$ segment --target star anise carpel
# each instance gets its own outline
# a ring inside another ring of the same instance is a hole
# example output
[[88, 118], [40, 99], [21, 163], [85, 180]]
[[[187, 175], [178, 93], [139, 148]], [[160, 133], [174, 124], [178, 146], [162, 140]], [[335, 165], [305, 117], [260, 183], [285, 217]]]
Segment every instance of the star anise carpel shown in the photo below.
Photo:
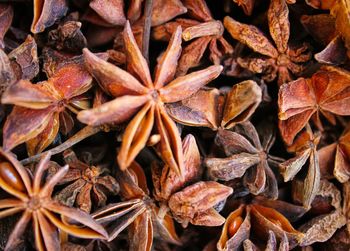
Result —
[[[65, 206], [52, 199], [53, 188], [67, 172], [69, 168], [67, 165], [63, 167], [49, 180], [42, 185], [42, 178], [49, 165], [50, 154], [45, 155], [37, 166], [32, 179], [25, 167], [23, 167], [11, 153], [7, 153], [0, 149], [1, 156], [0, 183], [0, 187], [9, 194], [12, 198], [1, 199], [0, 204], [1, 211], [0, 216], [1, 218], [22, 212], [22, 215], [16, 224], [6, 244], [5, 250], [13, 250], [24, 233], [29, 222], [32, 221], [36, 248], [39, 250], [58, 250], [60, 246], [58, 230], [62, 231], [77, 237], [94, 239], [92, 238], [107, 238], [107, 234], [103, 227], [95, 222], [91, 216], [77, 209]], [[77, 223], [81, 224], [80, 226], [69, 224], [62, 219], [62, 217], [74, 218]]]
[[292, 80], [293, 76], [299, 76], [303, 71], [307, 62], [311, 59], [311, 55], [306, 44], [295, 48], [287, 44], [290, 37], [290, 23], [288, 17], [289, 12], [287, 4], [285, 0], [271, 0], [267, 15], [270, 34], [275, 44], [274, 46], [265, 35], [255, 26], [241, 23], [228, 16], [224, 20], [224, 25], [233, 38], [246, 45], [254, 51], [262, 55], [262, 57], [257, 57], [253, 56], [246, 58], [238, 58], [237, 61], [240, 66], [248, 69], [254, 73], [261, 74], [264, 80], [270, 82], [278, 77], [278, 84], [281, 85]]
[[163, 160], [181, 176], [183, 172], [183, 155], [181, 147], [181, 139], [176, 125], [168, 115], [164, 105], [182, 100], [194, 94], [203, 86], [218, 76], [222, 70], [222, 66], [211, 66], [203, 70], [196, 71], [184, 76], [174, 79], [178, 59], [181, 52], [181, 27], [177, 28], [172, 37], [167, 49], [161, 57], [155, 71], [154, 81], [152, 81], [149, 68], [137, 45], [131, 30], [129, 22], [127, 22], [123, 34], [127, 59], [127, 72], [98, 58], [86, 49], [84, 49], [85, 62], [89, 71], [99, 83], [102, 89], [115, 98], [111, 101], [93, 109], [80, 112], [77, 118], [82, 122], [94, 126], [112, 122], [117, 123], [123, 122], [134, 116], [126, 128], [123, 136], [121, 148], [118, 155], [118, 163], [122, 171], [126, 169], [145, 146], [153, 130], [160, 135], [160, 141], [157, 146]]
[[89, 105], [88, 97], [85, 93], [92, 87], [92, 78], [82, 65], [76, 64], [70, 64], [61, 68], [50, 78], [46, 81], [34, 84], [27, 80], [20, 80], [8, 88], [3, 95], [1, 101], [4, 104], [13, 104], [15, 105], [11, 113], [7, 118], [4, 128], [3, 146], [5, 150], [9, 150], [22, 143], [26, 142], [29, 155], [33, 155], [39, 153], [52, 143], [58, 133], [59, 130], [66, 135], [73, 127], [74, 121], [69, 111], [76, 113], [81, 109], [87, 109]]

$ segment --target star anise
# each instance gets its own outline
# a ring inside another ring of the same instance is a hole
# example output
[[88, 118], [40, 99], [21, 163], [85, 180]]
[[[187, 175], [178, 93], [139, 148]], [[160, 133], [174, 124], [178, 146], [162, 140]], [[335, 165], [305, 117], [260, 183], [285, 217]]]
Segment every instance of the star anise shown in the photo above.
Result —
[[[53, 188], [67, 172], [69, 168], [67, 165], [63, 167], [49, 180], [44, 184], [42, 184], [42, 178], [46, 169], [49, 167], [50, 153], [44, 156], [36, 168], [32, 179], [28, 172], [11, 153], [7, 153], [0, 149], [1, 158], [0, 179], [0, 187], [15, 198], [1, 199], [0, 204], [1, 211], [0, 218], [16, 214], [23, 211], [22, 215], [16, 224], [6, 244], [5, 250], [13, 250], [20, 242], [20, 240], [29, 222], [32, 220], [35, 239], [35, 245], [38, 250], [59, 250], [60, 246], [58, 231], [59, 230], [78, 237], [85, 238], [107, 238], [108, 236], [103, 227], [95, 222], [91, 216], [79, 210], [65, 206], [52, 199], [51, 196]], [[61, 217], [73, 218], [78, 223], [85, 227], [68, 224]]]
[[184, 4], [188, 10], [188, 14], [191, 19], [180, 18], [157, 27], [153, 29], [153, 37], [157, 40], [169, 40], [171, 35], [175, 31], [177, 26], [180, 25], [184, 29], [182, 37], [185, 41], [190, 41], [192, 42], [185, 46], [180, 58], [176, 74], [178, 76], [185, 75], [189, 69], [198, 65], [203, 57], [208, 47], [210, 53], [209, 58], [215, 64], [220, 64], [221, 60], [225, 55], [232, 54], [233, 48], [223, 37], [224, 28], [221, 22], [222, 21], [214, 20], [210, 11], [205, 1], [203, 0], [184, 0]]
[[12, 22], [13, 16], [13, 9], [11, 5], [7, 4], [0, 4], [0, 49], [4, 49], [5, 45], [3, 40], [6, 33], [10, 27]]
[[181, 244], [176, 233], [173, 220], [168, 213], [160, 215], [159, 209], [149, 196], [149, 191], [147, 185], [146, 177], [142, 168], [134, 161], [127, 170], [123, 171], [118, 170], [117, 179], [120, 185], [120, 194], [124, 201], [117, 203], [110, 204], [103, 208], [93, 213], [93, 217], [100, 223], [105, 225], [110, 234], [109, 241], [115, 239], [124, 229], [128, 228], [129, 236], [129, 244], [131, 250], [151, 250], [154, 237], [159, 238], [165, 241], [175, 244]]
[[[66, 150], [63, 154], [65, 161], [70, 167], [70, 169], [57, 185], [61, 185], [68, 184], [65, 188], [55, 195], [55, 199], [68, 206], [72, 206], [76, 204], [78, 208], [90, 214], [91, 208], [99, 208], [106, 205], [107, 195], [116, 195], [119, 191], [119, 186], [115, 178], [108, 174], [109, 172], [108, 168], [104, 168], [101, 166], [91, 166], [79, 160], [72, 150]], [[49, 169], [51, 175], [52, 175], [60, 170], [56, 165]]]
[[279, 126], [281, 134], [285, 142], [290, 145], [298, 132], [302, 130], [311, 118], [319, 129], [323, 129], [320, 117], [320, 112], [333, 126], [336, 122], [336, 115], [344, 116], [350, 114], [349, 103], [350, 87], [350, 74], [348, 71], [338, 68], [327, 66], [329, 67], [323, 67], [308, 79], [300, 78], [292, 82], [282, 85], [279, 91], [278, 103], [279, 107]]
[[227, 16], [224, 20], [224, 25], [233, 38], [246, 45], [256, 52], [262, 55], [263, 57], [238, 58], [237, 61], [242, 67], [246, 68], [255, 73], [263, 74], [263, 79], [269, 82], [273, 81], [278, 76], [278, 84], [281, 85], [292, 80], [293, 78], [291, 74], [299, 76], [305, 68], [303, 64], [307, 62], [311, 59], [311, 55], [306, 44], [296, 48], [292, 48], [288, 43], [290, 36], [290, 26], [288, 18], [289, 11], [285, 0], [271, 0], [267, 15], [268, 19], [270, 33], [275, 43], [276, 48], [259, 29], [252, 25], [243, 24]]
[[[287, 247], [281, 250], [289, 250], [288, 246], [292, 248], [302, 241], [304, 234], [296, 230], [295, 230], [287, 218], [276, 210], [272, 208], [266, 207], [256, 204], [250, 204], [246, 205], [242, 205], [230, 214], [227, 218], [217, 245], [218, 251], [226, 251], [240, 248], [244, 243], [244, 246], [255, 246], [252, 242], [244, 242], [254, 236], [260, 240], [267, 240], [267, 248], [271, 246], [272, 249], [266, 249], [272, 251], [277, 249], [273, 248], [276, 244], [276, 236], [281, 240], [280, 247]], [[293, 211], [293, 205], [289, 204], [289, 212]]]
[[4, 149], [9, 150], [26, 141], [29, 155], [33, 155], [40, 152], [50, 145], [58, 133], [59, 129], [66, 135], [72, 128], [74, 123], [73, 119], [67, 110], [77, 113], [81, 109], [85, 109], [89, 107], [87, 100], [87, 96], [83, 94], [92, 87], [92, 79], [88, 72], [80, 65], [76, 64], [70, 64], [59, 69], [52, 77], [45, 81], [35, 84], [33, 84], [27, 80], [21, 80], [9, 87], [2, 96], [2, 103], [15, 105], [11, 113], [6, 120], [3, 131], [4, 136], [3, 141]]
[[259, 105], [262, 99], [262, 91], [258, 84], [250, 79], [234, 85], [229, 91], [222, 91], [215, 88], [201, 88], [198, 92], [187, 99], [174, 103], [165, 105], [170, 116], [177, 122], [190, 126], [208, 127], [214, 130], [223, 129], [231, 129], [237, 124], [248, 120]]
[[125, 170], [132, 162], [136, 156], [144, 147], [152, 132], [153, 127], [160, 136], [160, 141], [157, 146], [165, 163], [182, 176], [184, 169], [180, 135], [176, 126], [167, 113], [164, 105], [182, 100], [194, 94], [203, 86], [218, 76], [222, 70], [222, 66], [211, 66], [207, 68], [173, 80], [177, 64], [177, 60], [181, 51], [181, 27], [178, 27], [172, 38], [166, 51], [162, 56], [155, 73], [155, 80], [152, 81], [149, 68], [137, 45], [131, 30], [129, 22], [127, 22], [124, 31], [125, 50], [127, 57], [127, 68], [129, 73], [96, 57], [86, 49], [84, 49], [85, 60], [88, 69], [98, 82], [103, 90], [117, 98], [94, 109], [83, 111], [78, 114], [78, 119], [82, 122], [95, 126], [113, 122], [118, 123], [125, 121], [137, 113], [131, 121], [124, 132], [121, 149], [118, 155], [118, 162], [121, 169]]
[[295, 141], [288, 149], [290, 152], [294, 152], [296, 156], [280, 164], [280, 169], [281, 173], [284, 178], [285, 182], [293, 180], [295, 176], [301, 169], [306, 163], [309, 159], [309, 166], [308, 170], [307, 175], [301, 189], [302, 198], [301, 201], [305, 208], [309, 208], [318, 191], [319, 187], [320, 179], [320, 171], [318, 155], [317, 150], [317, 146], [320, 140], [320, 135], [318, 134], [314, 135], [310, 127], [311, 126], [307, 126], [307, 130], [302, 132]]
[[249, 121], [238, 125], [231, 131], [220, 129], [216, 135], [215, 142], [224, 152], [227, 157], [223, 158], [218, 158], [208, 157], [204, 160], [204, 164], [208, 167], [208, 173], [211, 178], [228, 181], [245, 175], [244, 180], [245, 185], [249, 188], [250, 192], [256, 195], [263, 193], [272, 198], [277, 199], [278, 193], [277, 181], [275, 175], [271, 169], [270, 165], [278, 166], [282, 159], [269, 154], [269, 151], [275, 140], [275, 136], [271, 128], [264, 127], [264, 129], [261, 134], [263, 138], [261, 141], [255, 128]]
[[340, 137], [337, 141], [318, 150], [319, 159], [319, 163], [322, 176], [327, 176], [324, 178], [330, 178], [335, 177], [338, 181], [342, 183], [347, 182], [350, 178], [350, 165], [349, 161], [350, 153], [349, 145], [350, 139], [350, 132], [348, 127]]

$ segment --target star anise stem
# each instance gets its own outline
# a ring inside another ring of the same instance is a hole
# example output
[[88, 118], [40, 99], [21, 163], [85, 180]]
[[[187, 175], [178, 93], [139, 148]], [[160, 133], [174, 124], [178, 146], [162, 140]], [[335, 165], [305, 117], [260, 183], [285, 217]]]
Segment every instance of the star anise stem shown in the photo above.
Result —
[[151, 27], [152, 18], [153, 0], [146, 0], [145, 5], [145, 16], [143, 33], [142, 44], [142, 53], [145, 59], [149, 62], [149, 46]]
[[23, 165], [27, 165], [34, 162], [38, 162], [41, 158], [41, 157], [51, 151], [51, 155], [54, 155], [60, 153], [76, 144], [85, 139], [101, 131], [101, 127], [86, 126], [70, 138], [60, 145], [49, 150], [33, 156], [27, 158], [22, 160], [21, 163]]

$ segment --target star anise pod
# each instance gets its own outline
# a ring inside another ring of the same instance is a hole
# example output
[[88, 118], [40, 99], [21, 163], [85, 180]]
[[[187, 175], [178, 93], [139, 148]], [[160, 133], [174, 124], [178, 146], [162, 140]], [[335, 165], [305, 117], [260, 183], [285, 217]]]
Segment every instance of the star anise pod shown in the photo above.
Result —
[[262, 90], [257, 84], [257, 83], [251, 80], [246, 80], [235, 85], [227, 92], [219, 90], [215, 88], [203, 88], [187, 99], [174, 103], [165, 105], [170, 116], [177, 122], [190, 126], [208, 127], [214, 130], [218, 130], [219, 128], [228, 129], [232, 128], [237, 124], [248, 120], [259, 105], [262, 99]]
[[6, 33], [10, 27], [12, 22], [13, 16], [13, 9], [11, 5], [7, 4], [0, 4], [0, 49], [4, 49], [5, 45], [3, 40]]
[[338, 181], [342, 183], [347, 182], [350, 178], [350, 162], [349, 164], [350, 150], [349, 146], [350, 138], [350, 132], [348, 127], [339, 138], [337, 141], [329, 145], [325, 146], [318, 150], [320, 170], [321, 170], [322, 177], [327, 178], [331, 178], [335, 177]]
[[[296, 230], [295, 230], [287, 218], [276, 210], [272, 208], [263, 206], [256, 204], [249, 204], [247, 205], [242, 205], [230, 214], [227, 218], [217, 245], [218, 251], [225, 251], [237, 249], [242, 246], [244, 241], [248, 240], [255, 235], [258, 240], [267, 240], [267, 248], [272, 248], [266, 250], [277, 250], [273, 247], [276, 246], [276, 239], [273, 238], [277, 236], [281, 241], [280, 247], [287, 247], [281, 250], [289, 250], [288, 246], [292, 248], [302, 241], [304, 234]], [[246, 242], [244, 245], [255, 246], [253, 243]], [[289, 211], [293, 211], [293, 205], [289, 204]]]
[[[70, 167], [70, 169], [57, 185], [66, 185], [64, 189], [63, 189], [55, 195], [55, 199], [68, 206], [72, 206], [76, 204], [78, 208], [90, 214], [91, 208], [99, 208], [106, 205], [107, 195], [116, 195], [119, 191], [119, 186], [116, 180], [109, 173], [108, 168], [104, 168], [101, 166], [91, 166], [79, 160], [72, 150], [66, 150], [63, 154], [65, 161]], [[59, 171], [58, 166], [52, 166], [49, 170], [51, 175]]]
[[107, 205], [107, 206], [93, 213], [93, 217], [100, 223], [105, 225], [110, 234], [109, 241], [115, 239], [124, 229], [128, 228], [129, 236], [129, 244], [131, 250], [151, 250], [154, 237], [175, 244], [179, 245], [180, 241], [176, 233], [173, 220], [168, 213], [160, 215], [159, 209], [149, 196], [149, 192], [145, 175], [143, 170], [136, 162], [132, 162], [129, 168], [124, 171], [117, 170], [117, 179], [120, 185], [120, 195], [124, 201]]
[[[36, 248], [39, 250], [59, 250], [60, 246], [58, 230], [82, 238], [107, 238], [108, 236], [103, 227], [95, 222], [91, 216], [79, 210], [65, 206], [52, 199], [51, 195], [54, 187], [67, 172], [69, 168], [67, 165], [63, 167], [49, 180], [44, 184], [42, 184], [42, 178], [49, 165], [50, 153], [44, 156], [36, 168], [33, 178], [29, 175], [28, 171], [22, 166], [12, 154], [7, 153], [0, 149], [1, 158], [0, 179], [0, 187], [15, 198], [1, 199], [0, 204], [1, 211], [0, 218], [16, 214], [23, 211], [22, 215], [16, 224], [6, 244], [5, 250], [13, 250], [18, 245], [23, 234], [29, 222], [32, 220]], [[85, 227], [69, 224], [61, 219], [65, 217], [72, 218], [78, 223]]]
[[349, 107], [350, 103], [349, 99], [350, 91], [350, 74], [348, 71], [338, 68], [327, 66], [329, 67], [323, 67], [309, 78], [300, 78], [292, 82], [282, 85], [279, 91], [278, 103], [279, 109], [279, 126], [282, 137], [289, 146], [295, 137], [305, 126], [311, 118], [319, 129], [323, 129], [320, 117], [320, 112], [333, 126], [336, 122], [336, 115], [345, 116], [350, 115], [350, 111]]
[[302, 132], [295, 141], [288, 149], [290, 152], [294, 152], [296, 156], [280, 164], [280, 170], [285, 182], [293, 180], [295, 176], [301, 169], [306, 163], [309, 159], [309, 166], [308, 170], [307, 175], [303, 184], [300, 192], [302, 196], [301, 202], [305, 208], [309, 208], [318, 191], [319, 187], [320, 179], [320, 171], [318, 155], [317, 150], [317, 146], [320, 140], [320, 135], [318, 134], [314, 135], [310, 127], [311, 126], [307, 126], [307, 130]]
[[264, 80], [271, 82], [278, 76], [278, 84], [281, 85], [292, 80], [293, 78], [291, 73], [296, 76], [301, 74], [305, 68], [303, 64], [307, 62], [311, 59], [311, 55], [306, 44], [296, 48], [292, 48], [288, 43], [290, 36], [290, 25], [288, 17], [289, 11], [285, 0], [271, 0], [267, 15], [268, 19], [270, 34], [275, 43], [275, 47], [269, 40], [259, 29], [252, 25], [243, 24], [227, 16], [224, 20], [224, 25], [233, 38], [246, 45], [256, 52], [262, 55], [262, 57], [238, 58], [237, 61], [242, 67], [246, 68], [255, 73], [262, 74]]
[[157, 27], [153, 29], [153, 37], [157, 40], [169, 40], [171, 35], [175, 31], [177, 26], [180, 25], [184, 29], [182, 37], [185, 41], [192, 41], [187, 45], [185, 46], [180, 58], [176, 74], [178, 76], [185, 75], [189, 69], [198, 65], [203, 57], [208, 47], [210, 53], [209, 58], [215, 64], [220, 64], [221, 60], [224, 56], [233, 53], [233, 48], [223, 37], [224, 28], [221, 22], [222, 21], [214, 20], [210, 11], [205, 1], [203, 0], [184, 0], [184, 4], [188, 10], [188, 14], [191, 19], [181, 18], [175, 20]]
[[66, 135], [72, 128], [74, 123], [73, 119], [67, 110], [77, 113], [81, 109], [85, 109], [89, 107], [87, 96], [83, 94], [88, 91], [92, 86], [92, 79], [88, 72], [80, 65], [76, 64], [70, 64], [58, 70], [52, 77], [45, 81], [35, 84], [33, 84], [27, 80], [21, 80], [9, 87], [2, 96], [2, 103], [15, 105], [11, 113], [6, 120], [3, 131], [4, 136], [3, 141], [4, 150], [9, 150], [26, 141], [29, 155], [33, 155], [40, 152], [50, 145], [58, 133], [59, 129]]
[[42, 32], [48, 27], [52, 26], [55, 22], [56, 21], [64, 16], [68, 10], [67, 4], [65, 0], [34, 0], [34, 15], [31, 27], [31, 32], [35, 33], [39, 33]]
[[125, 130], [120, 151], [118, 155], [118, 162], [121, 169], [125, 170], [132, 162], [136, 156], [144, 147], [154, 128], [156, 133], [160, 135], [160, 141], [157, 146], [165, 163], [179, 174], [183, 176], [183, 157], [180, 134], [175, 124], [167, 113], [164, 105], [182, 100], [194, 94], [203, 86], [218, 76], [222, 70], [222, 66], [211, 66], [207, 68], [173, 80], [177, 64], [177, 60], [181, 51], [181, 28], [178, 27], [172, 38], [166, 51], [162, 56], [155, 73], [155, 80], [152, 81], [149, 68], [137, 45], [131, 30], [129, 22], [127, 22], [124, 31], [125, 50], [127, 57], [127, 68], [130, 73], [123, 70], [118, 67], [99, 59], [84, 48], [85, 61], [88, 69], [98, 82], [103, 90], [117, 98], [94, 109], [83, 111], [78, 114], [78, 119], [82, 122], [95, 126], [113, 122], [118, 123], [126, 121], [136, 114]]
[[262, 142], [260, 139], [258, 133], [253, 125], [249, 121], [244, 123], [240, 124], [233, 128], [234, 131], [219, 129], [214, 142], [222, 149], [227, 157], [221, 158], [208, 157], [204, 160], [204, 164], [208, 167], [208, 173], [211, 178], [227, 181], [244, 176], [244, 183], [249, 188], [250, 192], [256, 195], [263, 193], [268, 197], [277, 199], [278, 193], [277, 181], [275, 175], [271, 169], [270, 165], [278, 166], [282, 159], [269, 154], [269, 151], [275, 140], [275, 136], [271, 128], [265, 126], [261, 134], [262, 136]]

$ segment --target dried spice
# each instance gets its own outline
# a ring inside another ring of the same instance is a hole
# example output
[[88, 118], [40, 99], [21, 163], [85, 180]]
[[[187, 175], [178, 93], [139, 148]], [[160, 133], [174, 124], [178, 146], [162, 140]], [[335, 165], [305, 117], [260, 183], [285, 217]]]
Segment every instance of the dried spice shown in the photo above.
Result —
[[[108, 102], [94, 109], [80, 112], [77, 118], [83, 122], [95, 126], [111, 122], [119, 123], [131, 118], [137, 112], [129, 124], [124, 134], [121, 149], [118, 155], [118, 163], [121, 169], [125, 170], [131, 163], [139, 152], [145, 145], [151, 134], [154, 125], [160, 137], [159, 150], [166, 164], [176, 171], [178, 175], [183, 175], [183, 155], [180, 140], [180, 136], [175, 124], [167, 114], [164, 104], [180, 101], [194, 94], [198, 89], [217, 77], [222, 70], [222, 66], [212, 66], [173, 80], [179, 55], [181, 51], [181, 28], [179, 27], [173, 35], [166, 52], [162, 56], [160, 63], [156, 68], [156, 76], [153, 83], [150, 75], [149, 68], [136, 43], [131, 31], [128, 21], [124, 30], [124, 42], [126, 46], [128, 69], [133, 75], [98, 58], [88, 51], [84, 51], [85, 59], [88, 69], [99, 83], [102, 89], [111, 95], [117, 97], [112, 101]], [[137, 129], [143, 127], [142, 131]]]
[[[9, 198], [1, 200], [1, 218], [23, 211], [22, 216], [16, 224], [6, 244], [5, 250], [11, 250], [18, 244], [29, 222], [32, 220], [35, 239], [35, 244], [38, 250], [58, 250], [60, 246], [57, 229], [75, 236], [83, 238], [107, 238], [107, 234], [103, 227], [96, 223], [91, 216], [76, 209], [64, 206], [53, 200], [51, 196], [53, 188], [57, 183], [68, 171], [68, 166], [63, 167], [48, 181], [43, 186], [41, 183], [44, 172], [48, 168], [50, 155], [46, 155], [40, 162], [32, 178], [21, 164], [11, 155], [6, 153], [0, 148], [2, 161], [1, 164], [0, 187], [16, 199]], [[69, 225], [56, 216], [73, 218], [79, 223], [87, 227], [83, 228], [74, 225]]]
[[284, 0], [272, 0], [269, 7], [268, 14], [269, 29], [276, 46], [274, 46], [264, 34], [257, 28], [255, 26], [243, 24], [227, 16], [224, 20], [224, 25], [233, 38], [246, 45], [259, 54], [263, 55], [263, 57], [257, 58], [253, 57], [237, 59], [238, 64], [244, 68], [246, 68], [255, 73], [263, 74], [263, 79], [269, 82], [273, 81], [278, 75], [278, 84], [281, 85], [292, 80], [293, 78], [291, 73], [296, 76], [300, 75], [304, 69], [304, 64], [310, 60], [311, 55], [308, 51], [308, 47], [305, 44], [299, 47], [295, 48], [289, 46], [288, 43], [290, 35], [290, 25], [288, 17], [289, 12], [287, 4]]
[[4, 49], [4, 42], [3, 40], [6, 33], [10, 27], [13, 17], [13, 9], [11, 5], [1, 3], [0, 6], [0, 49]]

